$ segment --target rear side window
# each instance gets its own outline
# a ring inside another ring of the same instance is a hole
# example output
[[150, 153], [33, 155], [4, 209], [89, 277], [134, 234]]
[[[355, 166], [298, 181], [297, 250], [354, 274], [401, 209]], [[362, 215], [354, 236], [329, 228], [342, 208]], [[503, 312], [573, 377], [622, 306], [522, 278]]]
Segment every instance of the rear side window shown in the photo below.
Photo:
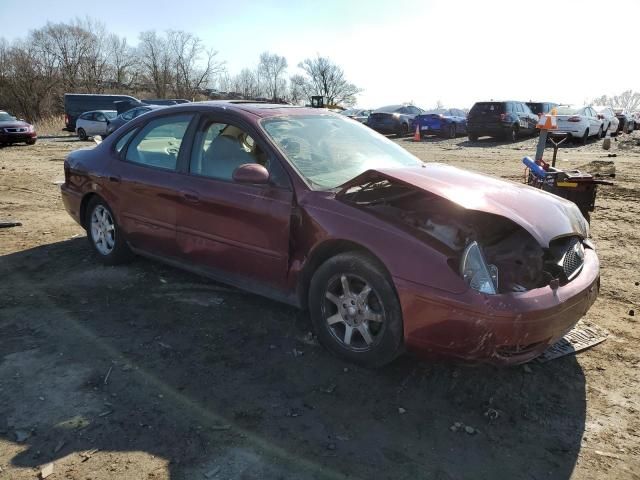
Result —
[[177, 160], [185, 133], [192, 118], [191, 114], [183, 114], [155, 119], [146, 124], [130, 143], [127, 149], [125, 159], [130, 162], [170, 170], [176, 170]]

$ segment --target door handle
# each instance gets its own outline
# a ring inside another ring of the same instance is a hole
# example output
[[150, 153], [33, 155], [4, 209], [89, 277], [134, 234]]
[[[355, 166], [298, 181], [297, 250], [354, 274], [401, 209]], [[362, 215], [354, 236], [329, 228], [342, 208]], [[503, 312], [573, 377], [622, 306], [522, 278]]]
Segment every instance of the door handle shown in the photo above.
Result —
[[191, 203], [199, 203], [199, 197], [196, 195], [191, 193], [185, 192], [183, 192], [182, 195], [183, 199], [188, 202]]
[[115, 183], [119, 183], [121, 180], [122, 179], [118, 176], [109, 176], [108, 179], [111, 182]]

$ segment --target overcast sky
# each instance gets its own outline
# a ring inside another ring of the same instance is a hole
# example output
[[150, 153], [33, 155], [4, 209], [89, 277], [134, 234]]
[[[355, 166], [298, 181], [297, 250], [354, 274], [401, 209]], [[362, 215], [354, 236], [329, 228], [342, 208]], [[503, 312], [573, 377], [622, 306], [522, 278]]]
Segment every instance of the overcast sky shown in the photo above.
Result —
[[475, 101], [491, 99], [549, 100], [558, 102], [579, 103], [603, 94], [616, 94], [629, 89], [640, 91], [640, 0], [590, 1], [507, 0], [389, 1], [324, 0], [320, 2], [286, 1], [111, 0], [98, 2], [55, 0], [0, 0], [0, 35], [12, 41], [47, 23], [68, 21], [77, 16], [89, 16], [104, 23], [108, 31], [127, 37], [130, 44], [136, 44], [139, 31], [173, 29], [193, 32], [218, 51], [231, 75], [246, 67], [255, 67], [260, 52], [268, 50], [285, 56], [289, 63], [288, 74], [297, 73], [297, 64], [305, 58], [318, 54], [329, 57], [343, 67], [349, 80], [363, 89], [358, 104], [369, 107], [410, 101], [427, 109], [439, 101], [450, 107], [470, 107]]

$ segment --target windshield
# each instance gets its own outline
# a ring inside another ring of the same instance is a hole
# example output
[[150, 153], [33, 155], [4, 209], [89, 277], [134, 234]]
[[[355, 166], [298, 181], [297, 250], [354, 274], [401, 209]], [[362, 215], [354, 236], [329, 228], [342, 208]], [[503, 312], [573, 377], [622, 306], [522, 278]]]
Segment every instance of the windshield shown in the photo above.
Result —
[[117, 111], [105, 111], [104, 113], [108, 120], [109, 119], [113, 119], [117, 117]]
[[581, 110], [578, 108], [567, 106], [560, 106], [558, 107], [557, 108], [557, 114], [560, 115], [571, 115], [578, 114]]
[[333, 189], [364, 172], [371, 169], [382, 168], [393, 168], [422, 165], [421, 161], [396, 144], [363, 125], [338, 116], [330, 115], [310, 115], [308, 116], [276, 117], [264, 119], [261, 124], [267, 133], [286, 155], [289, 161], [296, 169], [314, 188], [326, 190]]
[[9, 114], [5, 112], [0, 112], [0, 121], [15, 121], [16, 119], [16, 118]]

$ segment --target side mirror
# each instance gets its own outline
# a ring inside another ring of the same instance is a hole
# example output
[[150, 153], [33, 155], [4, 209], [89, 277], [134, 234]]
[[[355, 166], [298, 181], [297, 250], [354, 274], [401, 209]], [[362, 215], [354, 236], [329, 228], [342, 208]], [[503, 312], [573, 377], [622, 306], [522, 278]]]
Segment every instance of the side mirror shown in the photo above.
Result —
[[270, 175], [267, 169], [262, 165], [255, 163], [244, 164], [237, 167], [233, 172], [232, 177], [235, 182], [247, 184], [268, 184]]

